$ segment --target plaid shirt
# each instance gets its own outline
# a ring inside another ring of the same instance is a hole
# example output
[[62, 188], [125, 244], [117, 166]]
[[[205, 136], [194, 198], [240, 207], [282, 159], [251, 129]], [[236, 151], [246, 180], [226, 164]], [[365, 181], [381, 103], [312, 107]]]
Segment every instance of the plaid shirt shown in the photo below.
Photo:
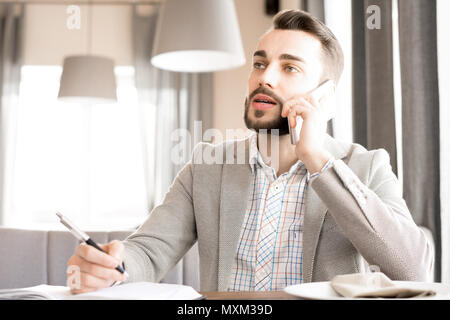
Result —
[[[277, 177], [274, 169], [264, 163], [257, 147], [257, 134], [250, 136], [250, 164], [254, 178], [251, 187], [251, 191], [242, 228], [228, 288], [229, 291], [253, 291], [280, 290], [290, 285], [302, 283], [302, 254], [303, 250], [302, 231], [304, 212], [304, 203], [306, 188], [309, 181], [319, 174], [318, 172], [310, 176], [305, 166], [301, 161], [297, 161], [288, 171]], [[321, 171], [322, 172], [332, 165], [334, 159], [330, 159]]]

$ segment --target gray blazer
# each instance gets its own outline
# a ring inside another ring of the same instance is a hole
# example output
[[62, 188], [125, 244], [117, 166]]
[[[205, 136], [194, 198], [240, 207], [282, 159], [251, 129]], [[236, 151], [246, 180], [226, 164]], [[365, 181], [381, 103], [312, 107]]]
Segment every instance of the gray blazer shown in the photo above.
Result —
[[[434, 251], [425, 234], [414, 222], [402, 197], [400, 185], [391, 168], [388, 153], [382, 149], [368, 151], [360, 145], [341, 142], [327, 136], [324, 146], [336, 159], [334, 165], [312, 180], [307, 187], [303, 233], [303, 277], [305, 282], [331, 280], [335, 275], [360, 272], [378, 268], [393, 280], [429, 281], [433, 274]], [[129, 281], [147, 281], [158, 282], [184, 255], [198, 240], [200, 267], [200, 291], [223, 291], [227, 288], [245, 214], [250, 187], [253, 176], [248, 160], [249, 139], [225, 142], [218, 145], [199, 143], [194, 150], [193, 157], [180, 171], [165, 196], [162, 204], [156, 207], [139, 229], [125, 240], [124, 265], [130, 276]], [[223, 164], [211, 164], [199, 163], [198, 157], [206, 154], [221, 155], [234, 150], [245, 150], [245, 159], [236, 165], [238, 152], [234, 152], [234, 158]]]

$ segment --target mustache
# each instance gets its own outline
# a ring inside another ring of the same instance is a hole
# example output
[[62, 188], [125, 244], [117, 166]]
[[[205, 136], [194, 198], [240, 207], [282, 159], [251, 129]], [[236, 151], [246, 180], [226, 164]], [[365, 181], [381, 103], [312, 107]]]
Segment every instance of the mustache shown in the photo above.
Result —
[[277, 95], [271, 90], [265, 87], [259, 87], [256, 89], [250, 94], [248, 99], [249, 101], [250, 102], [255, 95], [259, 94], [263, 94], [268, 96], [275, 100], [281, 107], [285, 101], [285, 100], [280, 97]]

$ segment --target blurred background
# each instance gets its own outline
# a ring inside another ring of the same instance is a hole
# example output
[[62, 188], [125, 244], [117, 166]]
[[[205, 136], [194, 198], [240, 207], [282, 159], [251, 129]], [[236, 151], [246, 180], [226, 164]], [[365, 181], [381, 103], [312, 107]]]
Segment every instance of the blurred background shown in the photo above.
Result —
[[[154, 207], [160, 203], [178, 171], [188, 159], [193, 146], [199, 141], [218, 142], [228, 138], [226, 129], [241, 129], [242, 136], [248, 134], [243, 121], [244, 102], [253, 53], [260, 37], [270, 27], [274, 13], [286, 9], [302, 9], [310, 12], [326, 23], [339, 39], [345, 55], [345, 68], [337, 92], [338, 113], [329, 123], [328, 133], [338, 139], [358, 143], [369, 149], [384, 148], [390, 153], [392, 167], [401, 182], [405, 199], [417, 224], [431, 229], [436, 245], [436, 280], [450, 282], [450, 170], [450, 135], [448, 131], [450, 96], [450, 66], [449, 21], [443, 15], [450, 11], [450, 0], [213, 0], [207, 2], [198, 0], [72, 0], [0, 1], [0, 147], [0, 226], [53, 230], [61, 227], [53, 214], [58, 210], [86, 229], [126, 229], [139, 225]], [[165, 51], [195, 50], [196, 46], [203, 50], [227, 51], [228, 56], [169, 56]], [[189, 135], [182, 138], [172, 133], [178, 129]], [[199, 7], [192, 13], [195, 1]]]

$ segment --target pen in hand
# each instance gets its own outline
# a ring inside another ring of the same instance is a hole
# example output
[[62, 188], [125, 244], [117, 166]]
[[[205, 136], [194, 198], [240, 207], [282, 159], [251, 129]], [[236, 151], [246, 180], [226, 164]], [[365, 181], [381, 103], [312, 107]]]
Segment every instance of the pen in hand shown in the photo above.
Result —
[[[84, 232], [77, 227], [69, 220], [60, 213], [58, 211], [56, 214], [59, 218], [61, 223], [69, 230], [71, 234], [81, 241], [93, 247], [102, 252], [107, 253], [102, 249]], [[128, 277], [128, 273], [125, 271], [121, 265], [118, 265], [115, 269], [121, 273]]]

